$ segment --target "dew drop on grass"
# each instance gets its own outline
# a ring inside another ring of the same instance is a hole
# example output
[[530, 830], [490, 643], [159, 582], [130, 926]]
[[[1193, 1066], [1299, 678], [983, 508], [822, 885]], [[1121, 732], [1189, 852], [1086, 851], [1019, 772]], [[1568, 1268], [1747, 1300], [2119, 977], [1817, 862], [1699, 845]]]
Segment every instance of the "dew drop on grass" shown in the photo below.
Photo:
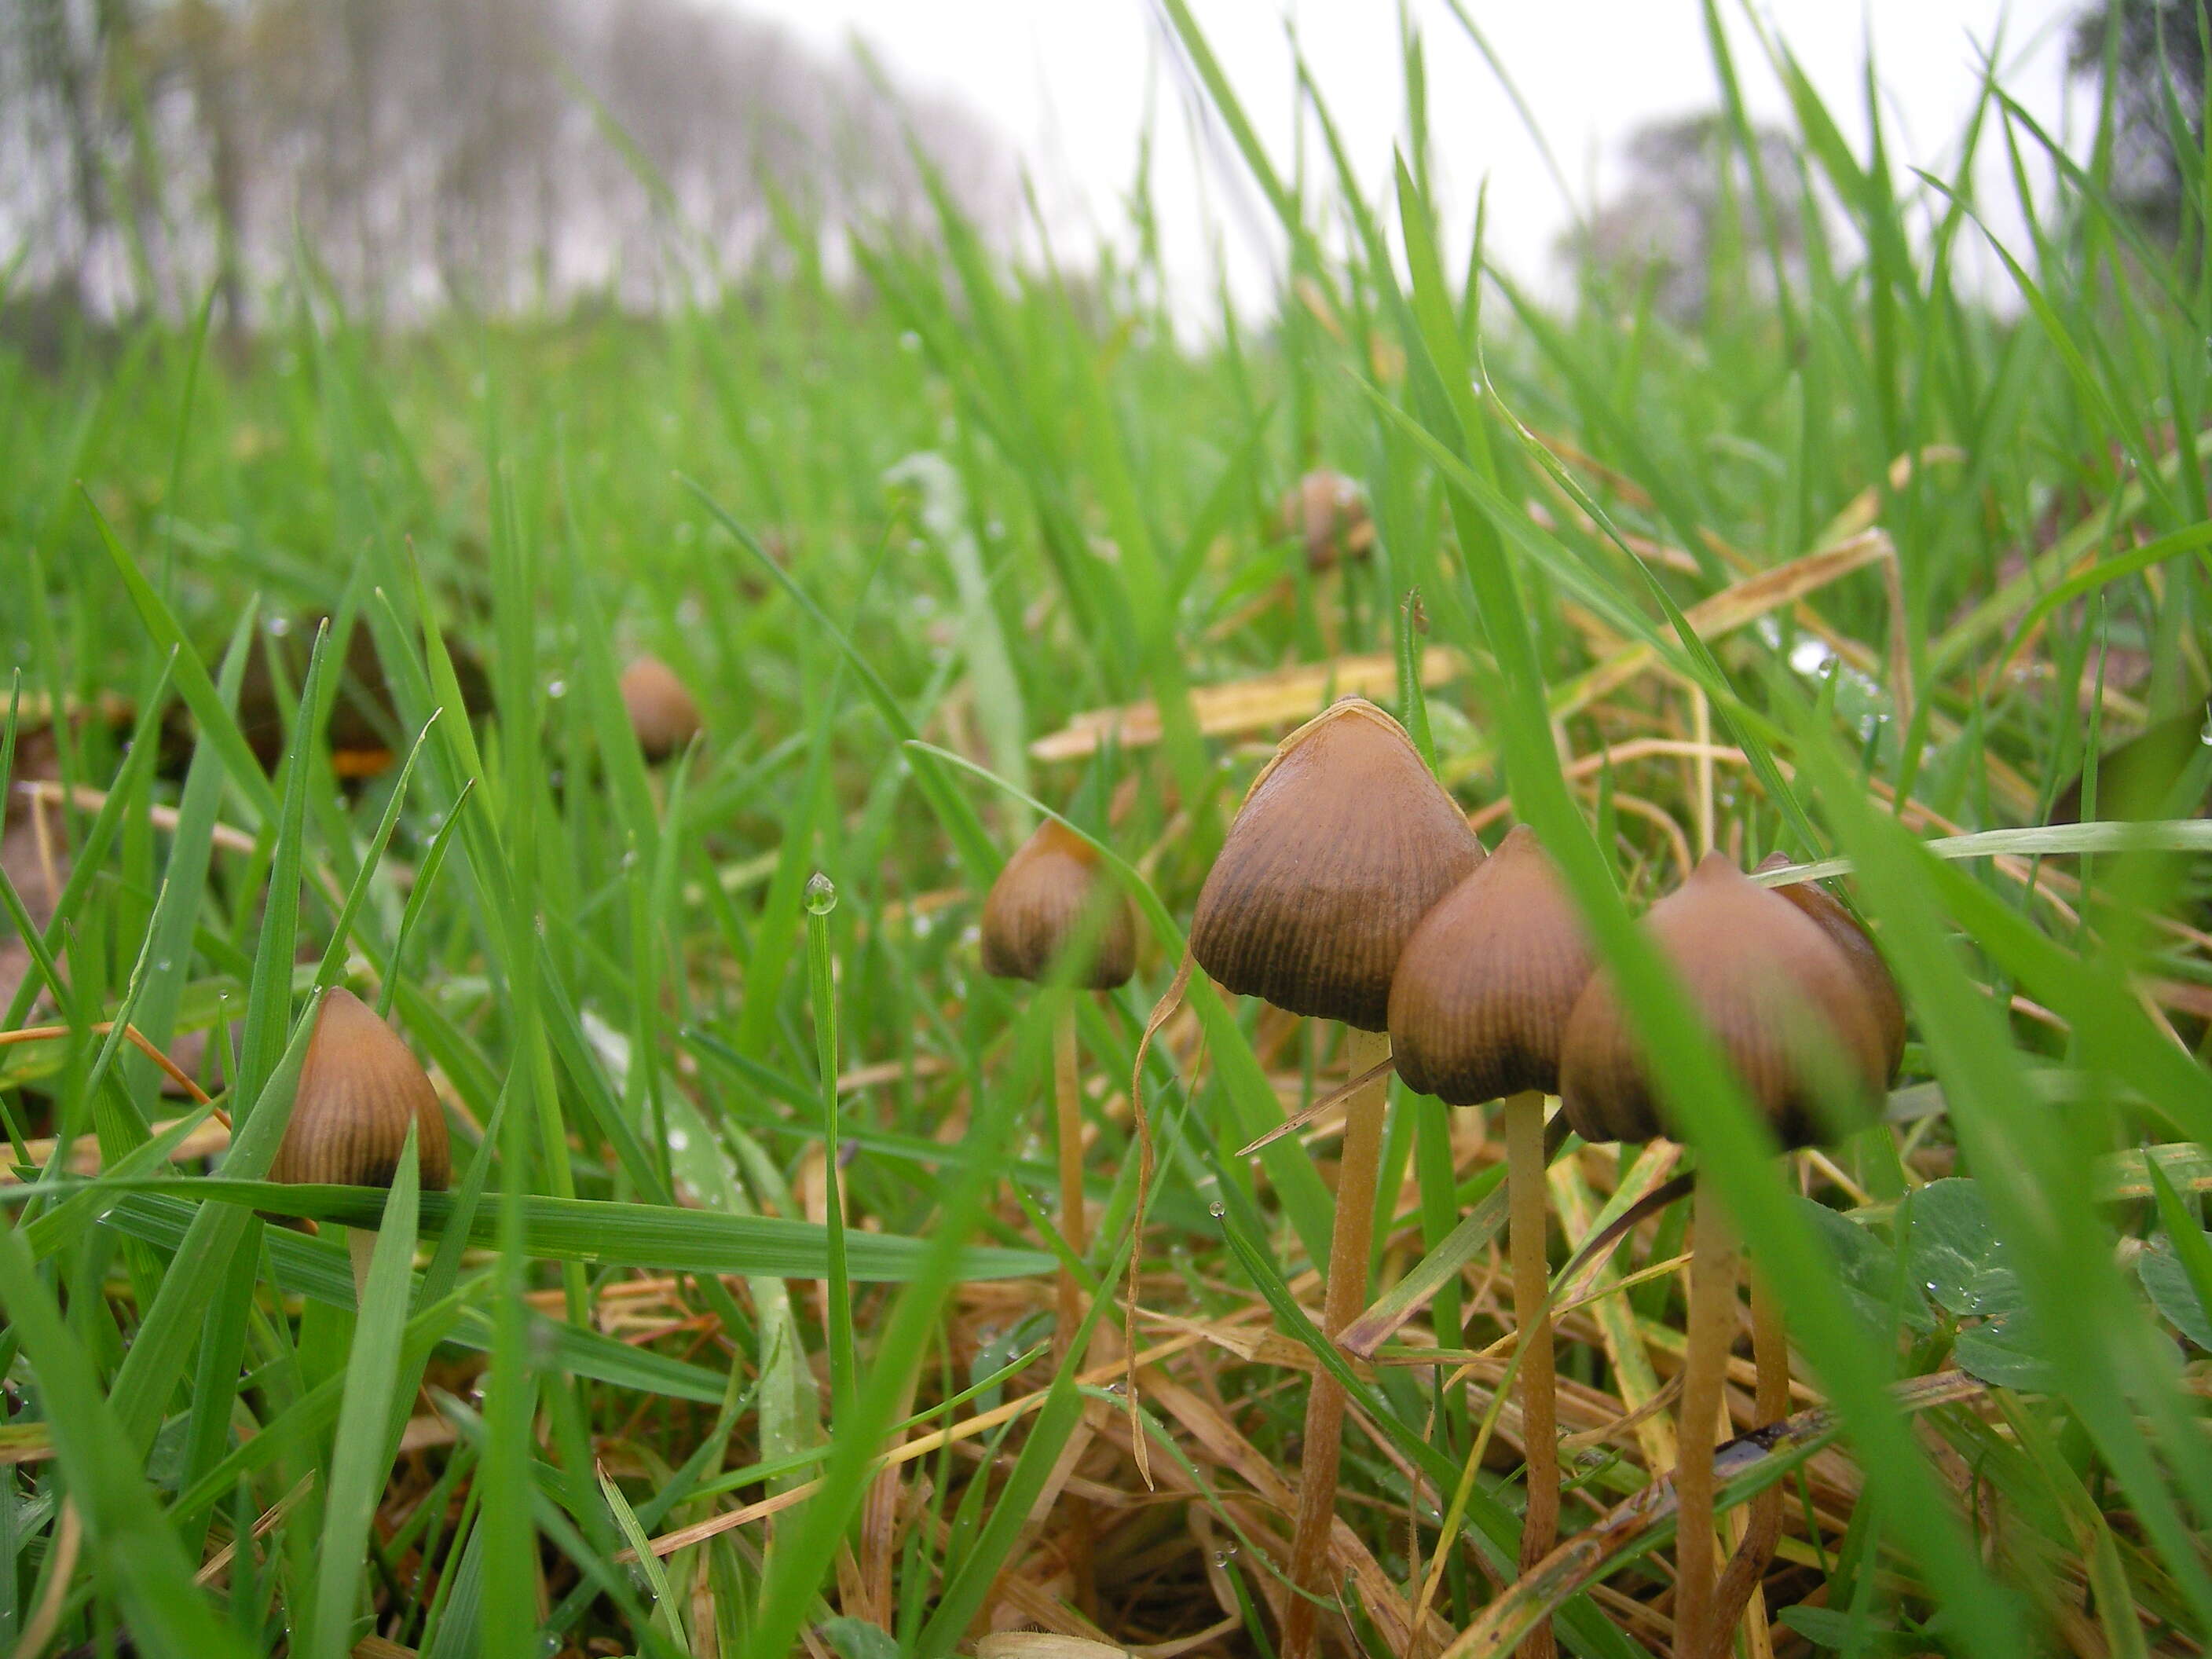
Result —
[[686, 1150], [689, 1145], [688, 1133], [681, 1127], [669, 1129], [666, 1137], [667, 1144], [672, 1150], [680, 1152]]
[[556, 678], [548, 683], [547, 692], [549, 698], [556, 700], [564, 698], [568, 693], [568, 684], [564, 679]]
[[288, 617], [279, 615], [270, 617], [266, 624], [267, 632], [274, 637], [283, 637], [290, 633], [291, 623]]
[[836, 907], [837, 893], [834, 883], [823, 872], [817, 872], [809, 879], [805, 885], [804, 896], [806, 907], [810, 913], [816, 915], [827, 915]]
[[1225, 1202], [1217, 1199], [1209, 1205], [1209, 1213], [1214, 1218], [1218, 1219], [1225, 1218], [1226, 1211]]
[[2199, 732], [2200, 742], [2206, 745], [2212, 746], [2212, 711], [2209, 711], [2205, 720]]

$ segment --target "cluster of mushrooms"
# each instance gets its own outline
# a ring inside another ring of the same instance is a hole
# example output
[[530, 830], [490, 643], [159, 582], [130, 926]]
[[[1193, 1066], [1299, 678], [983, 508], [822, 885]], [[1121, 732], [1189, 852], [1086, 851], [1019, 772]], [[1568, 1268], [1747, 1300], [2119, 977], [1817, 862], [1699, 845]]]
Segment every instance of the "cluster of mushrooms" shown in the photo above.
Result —
[[[1370, 702], [1346, 697], [1288, 737], [1251, 786], [1200, 895], [1190, 936], [1191, 956], [1223, 988], [1345, 1028], [1345, 1122], [1321, 1329], [1334, 1340], [1365, 1304], [1389, 1073], [1450, 1106], [1502, 1102], [1528, 1496], [1520, 1559], [1525, 1571], [1554, 1548], [1560, 1506], [1547, 1239], [1547, 1097], [1558, 1097], [1565, 1125], [1588, 1142], [1644, 1142], [1675, 1135], [1609, 974], [1595, 962], [1577, 911], [1532, 830], [1518, 826], [1489, 856], [1399, 724]], [[1896, 988], [1872, 941], [1838, 900], [1812, 884], [1761, 887], [1716, 852], [1649, 912], [1644, 923], [1784, 1150], [1838, 1139], [1872, 1120], [1902, 1055], [1905, 1017]], [[1718, 1659], [1774, 1551], [1780, 1488], [1753, 1499], [1741, 1544], [1722, 1570], [1714, 1534], [1714, 1449], [1727, 1429], [1723, 1388], [1738, 1314], [1735, 1249], [1719, 1207], [1702, 1179], [1696, 1188], [1689, 1336], [1681, 1388], [1674, 1651], [1684, 1659]], [[983, 961], [993, 973], [1107, 988], [1131, 973], [1130, 922], [1091, 846], [1050, 821], [1009, 862], [984, 909]], [[1291, 1554], [1282, 1650], [1294, 1659], [1315, 1650], [1346, 1398], [1325, 1369], [1310, 1392]], [[1080, 1250], [1082, 1153], [1070, 1025], [1064, 1008], [1059, 1131], [1064, 1225]], [[1763, 1424], [1787, 1414], [1788, 1347], [1771, 1299], [1755, 1293], [1756, 1408]], [[1522, 1641], [1523, 1659], [1546, 1659], [1556, 1650], [1547, 1624]], [[1062, 1315], [1076, 1310], [1074, 1285], [1062, 1279]]]

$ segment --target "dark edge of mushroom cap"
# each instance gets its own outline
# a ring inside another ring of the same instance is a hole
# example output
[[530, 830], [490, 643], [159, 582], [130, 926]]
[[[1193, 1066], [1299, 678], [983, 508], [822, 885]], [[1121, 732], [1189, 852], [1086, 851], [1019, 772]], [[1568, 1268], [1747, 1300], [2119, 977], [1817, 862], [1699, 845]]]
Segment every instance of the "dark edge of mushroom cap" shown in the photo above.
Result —
[[[1828, 1140], [1832, 1103], [1806, 1068], [1811, 1035], [1799, 1022], [1814, 1020], [1850, 1071], [1841, 1091], [1868, 1116], [1879, 1106], [1886, 1075], [1882, 1035], [1858, 973], [1828, 934], [1796, 905], [1753, 884], [1718, 852], [1709, 854], [1684, 884], [1652, 908], [1645, 921], [1652, 937], [1675, 968], [1759, 1111], [1786, 1149]], [[1608, 971], [1594, 974], [1570, 1018], [1561, 1058], [1560, 1097], [1570, 1125], [1588, 1141], [1644, 1141], [1670, 1134]]]
[[[1842, 951], [1859, 977], [1875, 1015], [1887, 1059], [1886, 1082], [1894, 1082], [1900, 1068], [1906, 1034], [1906, 1019], [1901, 994], [1882, 954], [1869, 933], [1824, 884], [1808, 879], [1767, 888], [1796, 907], [1820, 927]], [[1778, 851], [1761, 862], [1754, 874], [1786, 867], [1794, 860]]]
[[1409, 1088], [1454, 1105], [1476, 1104], [1530, 1090], [1555, 1094], [1565, 1023], [1595, 966], [1580, 915], [1533, 830], [1521, 824], [1428, 912], [1407, 942], [1390, 988], [1388, 1020], [1397, 1073]]
[[981, 925], [981, 952], [983, 969], [994, 976], [1038, 981], [1049, 978], [1062, 951], [1076, 942], [1091, 905], [1105, 907], [1097, 923], [1091, 957], [1073, 981], [1086, 989], [1111, 990], [1127, 981], [1133, 969], [1133, 923], [1127, 902], [1102, 873], [1100, 855], [1087, 842], [1055, 819], [1046, 819], [1010, 858], [985, 898]]
[[416, 1126], [420, 1183], [424, 1190], [443, 1190], [449, 1180], [448, 1139], [442, 1109], [427, 1073], [399, 1036], [352, 992], [339, 987], [326, 993], [302, 1063], [292, 1115], [268, 1177], [274, 1182], [389, 1187], [398, 1165], [410, 1123]]
[[1423, 915], [1483, 859], [1481, 844], [1395, 719], [1365, 699], [1347, 696], [1286, 738], [1252, 785], [1200, 893], [1189, 939], [1193, 958], [1218, 983], [1233, 993], [1258, 996], [1286, 1011], [1376, 1031], [1386, 1028], [1389, 986], [1405, 943]]
[[641, 751], [648, 761], [660, 761], [684, 747], [701, 730], [701, 716], [695, 700], [672, 668], [658, 658], [648, 655], [634, 659], [621, 674], [618, 689]]

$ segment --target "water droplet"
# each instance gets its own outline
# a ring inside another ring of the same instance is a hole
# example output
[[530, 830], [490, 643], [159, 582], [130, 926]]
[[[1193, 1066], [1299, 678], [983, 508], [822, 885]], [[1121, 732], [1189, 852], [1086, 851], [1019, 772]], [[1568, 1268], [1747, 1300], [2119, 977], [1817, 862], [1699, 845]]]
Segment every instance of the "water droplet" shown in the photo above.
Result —
[[1226, 1214], [1226, 1206], [1224, 1201], [1217, 1199], [1209, 1205], [1209, 1213], [1217, 1219], [1224, 1218]]
[[825, 873], [817, 871], [809, 879], [805, 889], [805, 902], [809, 913], [817, 915], [826, 915], [836, 908], [837, 893], [834, 884]]
[[1216, 1566], [1226, 1566], [1236, 1559], [1239, 1553], [1238, 1546], [1232, 1544], [1214, 1552], [1212, 1559]]
[[568, 690], [568, 684], [564, 679], [556, 678], [548, 683], [547, 694], [550, 698], [556, 700], [566, 697]]
[[1117, 1379], [1108, 1382], [1105, 1386], [1105, 1393], [1117, 1396], [1121, 1395], [1127, 1391], [1124, 1382]]
[[1825, 642], [1816, 638], [1802, 638], [1792, 647], [1790, 654], [1790, 663], [1793, 670], [1802, 675], [1811, 675], [1823, 672], [1828, 667], [1832, 659], [1832, 654]]
[[164, 957], [157, 960], [153, 963], [154, 972], [166, 974], [171, 971], [173, 964], [171, 959]]
[[909, 330], [902, 332], [898, 341], [902, 349], [910, 354], [919, 354], [923, 343], [921, 337], [916, 331]]
[[690, 1144], [688, 1133], [681, 1127], [669, 1129], [666, 1138], [668, 1146], [672, 1150], [680, 1152], [687, 1149]]
[[283, 637], [289, 635], [291, 630], [290, 618], [279, 615], [270, 617], [266, 625], [267, 631], [271, 636]]
[[2200, 730], [2200, 742], [2209, 746], [2212, 746], [2212, 711], [2208, 711], [2207, 718]]

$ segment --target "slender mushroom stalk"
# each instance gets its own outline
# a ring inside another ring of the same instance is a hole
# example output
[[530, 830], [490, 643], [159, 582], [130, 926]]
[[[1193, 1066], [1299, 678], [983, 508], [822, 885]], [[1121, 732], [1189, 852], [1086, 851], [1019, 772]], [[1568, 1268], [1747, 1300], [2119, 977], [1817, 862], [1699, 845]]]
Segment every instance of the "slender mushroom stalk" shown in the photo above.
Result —
[[[1388, 1057], [1388, 995], [1402, 947], [1423, 915], [1483, 859], [1482, 849], [1460, 811], [1427, 769], [1402, 727], [1372, 702], [1345, 698], [1286, 738], [1249, 789], [1200, 894], [1189, 939], [1193, 958], [1222, 987], [1291, 1012], [1350, 1026], [1346, 1060], [1354, 1078], [1377, 1069]], [[1325, 1370], [1316, 1376], [1309, 1395], [1291, 1563], [1291, 1581], [1304, 1594], [1291, 1598], [1282, 1634], [1285, 1659], [1308, 1659], [1318, 1633], [1316, 1595], [1326, 1594], [1325, 1569], [1346, 1401], [1343, 1388]], [[1364, 1303], [1388, 1083], [1383, 1074], [1347, 1099], [1329, 1259], [1326, 1266], [1322, 1330], [1334, 1340]]]
[[681, 750], [702, 728], [697, 704], [672, 669], [659, 659], [647, 655], [636, 659], [623, 672], [617, 685], [643, 757], [650, 763], [658, 763]]
[[[319, 1183], [390, 1188], [410, 1127], [416, 1128], [419, 1179], [424, 1190], [443, 1190], [449, 1178], [448, 1142], [442, 1109], [427, 1073], [398, 1036], [352, 993], [341, 986], [325, 994], [301, 1066], [293, 1112], [269, 1175], [271, 1181], [294, 1184]], [[377, 1230], [345, 1228], [358, 1296], [363, 1292]]]
[[[1560, 1048], [1566, 1022], [1595, 965], [1577, 912], [1532, 830], [1519, 825], [1423, 918], [1407, 944], [1390, 990], [1389, 1027], [1399, 1074], [1409, 1088], [1457, 1106], [1503, 1099], [1510, 1207], [1509, 1223], [1528, 1488], [1519, 1561], [1524, 1573], [1549, 1553], [1556, 1540], [1560, 1502], [1552, 1324], [1543, 1308], [1549, 1290], [1543, 1100], [1558, 1090]], [[1522, 1659], [1547, 1659], [1557, 1650], [1547, 1620], [1531, 1631], [1517, 1650]]]
[[[1753, 884], [1719, 854], [1711, 854], [1681, 887], [1653, 908], [1646, 922], [1760, 1112], [1786, 1150], [1816, 1143], [1869, 1119], [1879, 1103], [1895, 1053], [1888, 1018], [1871, 988], [1867, 968], [1808, 908]], [[1690, 1317], [1680, 1409], [1674, 1651], [1684, 1659], [1718, 1659], [1763, 1565], [1741, 1552], [1723, 1591], [1715, 1575], [1713, 1454], [1736, 1314], [1735, 1243], [1710, 1182], [1701, 1174], [1697, 1183]], [[1561, 1060], [1560, 1095], [1570, 1124], [1588, 1140], [1644, 1140], [1671, 1133], [1609, 974], [1595, 974], [1571, 1014]], [[1754, 1510], [1745, 1549], [1771, 1549]], [[1762, 1389], [1762, 1407], [1774, 1403], [1771, 1389]], [[1880, 968], [1869, 941], [1864, 956]]]
[[[1079, 1062], [1074, 996], [1079, 989], [1111, 990], [1127, 981], [1133, 969], [1133, 922], [1126, 901], [1103, 876], [1097, 849], [1056, 819], [1047, 819], [1009, 860], [985, 899], [981, 926], [981, 965], [994, 976], [1048, 983], [1053, 1031], [1055, 1121], [1061, 1235], [1070, 1251], [1079, 1259], [1087, 1249]], [[1091, 1528], [1087, 1501], [1071, 1504], [1071, 1570], [1079, 1605], [1091, 1612]], [[1073, 1345], [1084, 1313], [1080, 1285], [1064, 1263], [1057, 1276], [1055, 1352], [1064, 1360]]]
[[[1061, 1232], [1071, 1250], [1079, 1257], [1087, 1247], [1074, 989], [1111, 990], [1127, 981], [1133, 969], [1133, 923], [1126, 902], [1103, 876], [1097, 849], [1057, 820], [1047, 819], [1009, 860], [985, 899], [981, 926], [981, 965], [994, 976], [1043, 983], [1064, 979], [1052, 1005]], [[1073, 1275], [1063, 1266], [1059, 1279], [1060, 1341], [1068, 1343], [1083, 1316], [1079, 1290]]]

